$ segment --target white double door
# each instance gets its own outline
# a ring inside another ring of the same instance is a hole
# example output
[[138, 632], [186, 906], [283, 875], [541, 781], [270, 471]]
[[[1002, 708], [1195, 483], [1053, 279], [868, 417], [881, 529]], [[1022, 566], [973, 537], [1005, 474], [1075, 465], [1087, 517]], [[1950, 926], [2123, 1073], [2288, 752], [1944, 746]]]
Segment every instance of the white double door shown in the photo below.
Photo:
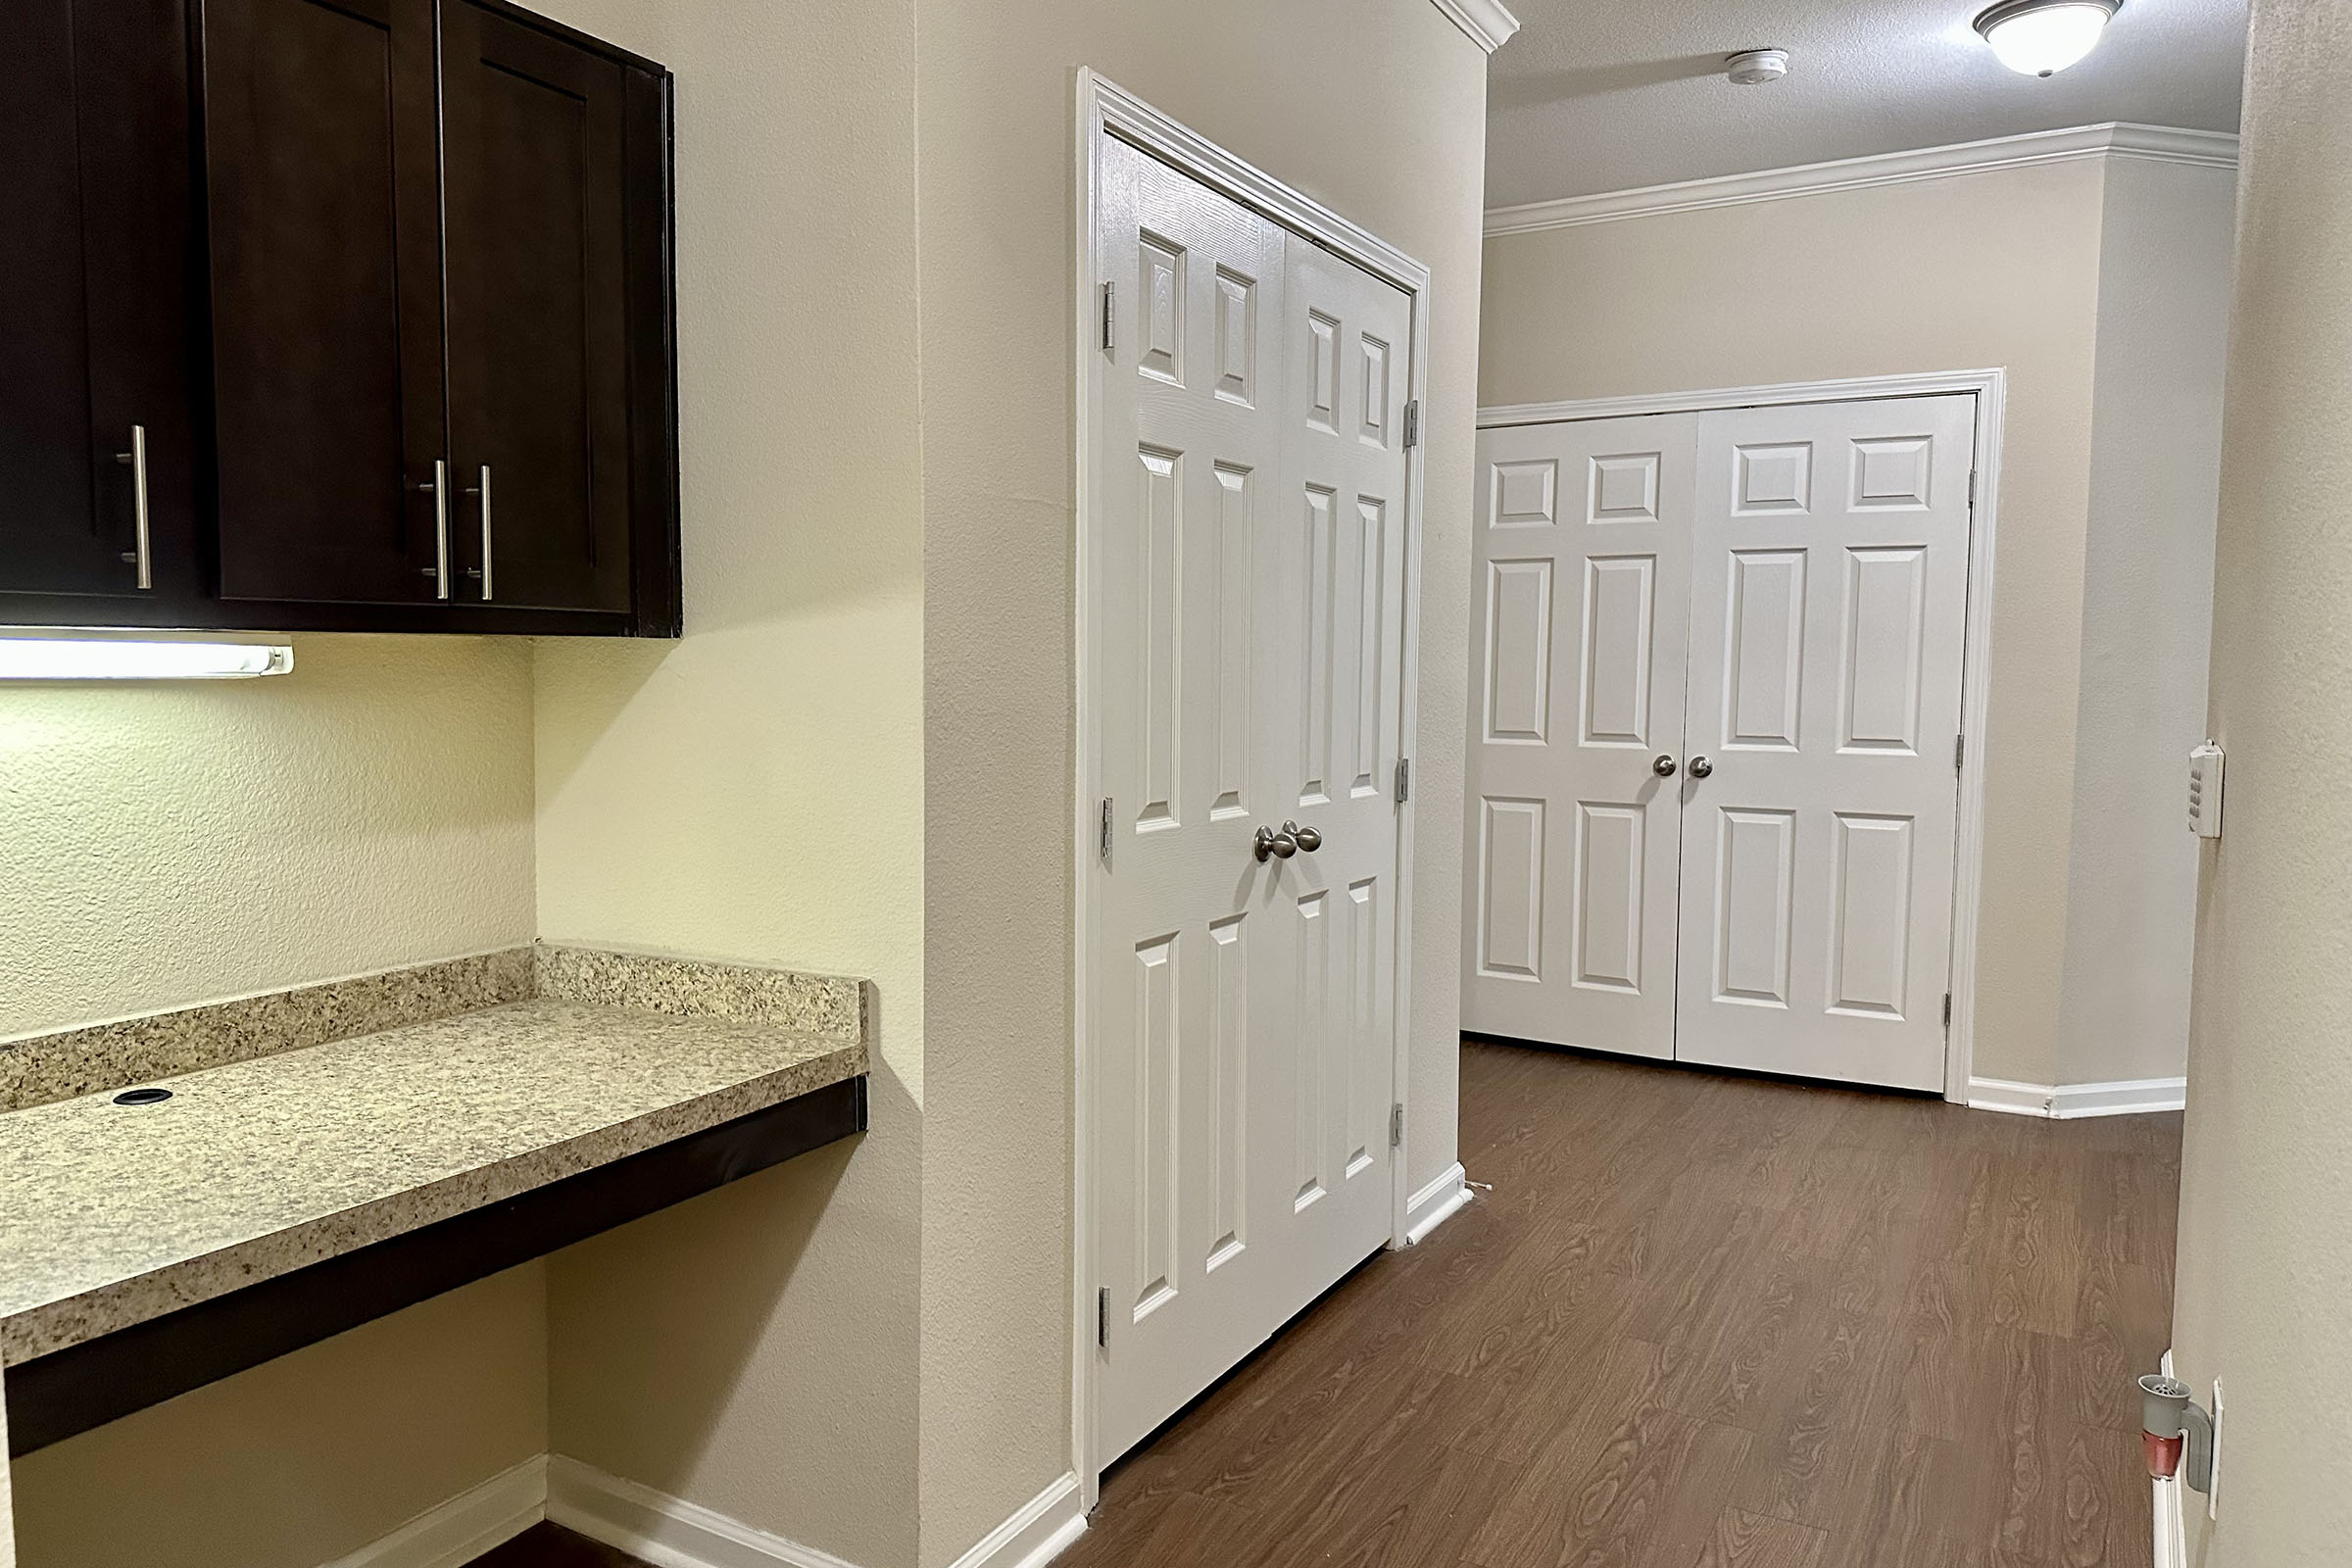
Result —
[[[1110, 142], [1099, 168], [1098, 278], [1112, 286], [1110, 342], [1090, 373], [1094, 516], [1086, 593], [1097, 832], [1087, 858], [1087, 972], [1100, 1327], [1096, 1388], [1098, 1456], [1106, 1461], [1151, 1432], [1392, 1235], [1398, 819], [1391, 786], [1399, 752], [1406, 547], [1404, 417], [1411, 302], [1403, 293], [1126, 144]], [[1261, 858], [1258, 834], [1284, 836]]]
[[1466, 865], [1464, 1025], [1469, 1031], [1701, 1063], [1931, 1091], [1943, 1085], [1973, 442], [1974, 398], [1950, 396], [1750, 408], [1490, 429], [1481, 433]]

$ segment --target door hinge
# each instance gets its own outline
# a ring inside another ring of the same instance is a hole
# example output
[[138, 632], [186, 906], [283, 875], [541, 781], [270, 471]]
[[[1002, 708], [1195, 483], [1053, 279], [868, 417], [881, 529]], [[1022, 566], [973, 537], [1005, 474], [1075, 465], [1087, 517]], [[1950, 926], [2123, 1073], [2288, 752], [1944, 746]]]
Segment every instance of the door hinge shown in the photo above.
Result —
[[1099, 1289], [1098, 1299], [1098, 1347], [1103, 1348], [1107, 1348], [1110, 1312], [1109, 1301], [1111, 1296], [1107, 1287]]
[[1963, 771], [1965, 752], [1965, 735], [1963, 731], [1955, 736], [1954, 757], [1954, 765], [1956, 773]]
[[1404, 804], [1409, 800], [1410, 786], [1410, 759], [1400, 758], [1396, 763], [1394, 781], [1394, 799], [1396, 804]]
[[1947, 1034], [1950, 1028], [1952, 1016], [1952, 994], [1948, 992], [1944, 994], [1942, 1009], [1942, 1024]]
[[1402, 428], [1402, 446], [1407, 450], [1419, 445], [1421, 406], [1419, 399], [1411, 399], [1404, 406]]
[[1104, 354], [1115, 358], [1115, 282], [1105, 281], [1101, 284], [1101, 348]]
[[1404, 1108], [1400, 1102], [1392, 1104], [1392, 1112], [1390, 1122], [1390, 1148], [1395, 1149], [1401, 1149], [1404, 1126]]
[[1112, 854], [1114, 799], [1106, 797], [1102, 800], [1100, 812], [1098, 850], [1099, 858], [1108, 859]]
[[1968, 488], [1968, 504], [1972, 511], [1976, 507], [1978, 491], [1978, 472], [1973, 467], [1969, 475]]

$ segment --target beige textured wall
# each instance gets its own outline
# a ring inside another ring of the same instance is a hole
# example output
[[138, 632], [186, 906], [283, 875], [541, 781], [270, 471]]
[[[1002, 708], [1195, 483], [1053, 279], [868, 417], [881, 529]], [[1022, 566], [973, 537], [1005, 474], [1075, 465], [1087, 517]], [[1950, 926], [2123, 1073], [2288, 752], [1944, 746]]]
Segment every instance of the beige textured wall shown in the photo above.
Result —
[[1975, 1073], [2046, 1085], [2060, 1080], [2059, 1035], [2090, 468], [2103, 167], [2084, 161], [1500, 237], [1488, 241], [1480, 392], [1484, 405], [1995, 366], [2009, 369], [1999, 520], [1986, 772], [1984, 892], [1980, 915]]
[[551, 1430], [557, 1450], [873, 1568], [914, 1561], [916, 1262], [922, 1019], [922, 555], [916, 380], [912, 0], [751, 5], [720, 0], [556, 0], [543, 10], [666, 64], [678, 74], [678, 288], [687, 637], [674, 644], [540, 644], [537, 655], [539, 922], [542, 935], [867, 976], [879, 984], [882, 1030], [867, 1136], [651, 1218], [550, 1261]]
[[0, 692], [0, 889], [6, 889], [7, 958], [0, 975], [0, 1036], [33, 1032], [529, 941], [532, 930], [529, 649], [486, 638], [299, 637], [293, 674], [255, 681], [94, 686], [21, 686]]
[[[0, 1034], [30, 1032], [525, 942], [532, 936], [530, 663], [527, 646], [473, 638], [298, 637], [295, 673], [263, 681], [120, 687], [20, 687], [0, 692], [0, 890], [9, 935], [0, 967]], [[15, 1488], [24, 1568], [90, 1568], [166, 1562], [190, 1568], [303, 1568], [344, 1553], [539, 1447], [544, 1421], [538, 1272], [529, 1269], [375, 1324], [25, 1458]]]
[[2198, 853], [2184, 822], [2184, 754], [2204, 737], [2224, 381], [2234, 229], [2235, 171], [2120, 159], [2108, 162], [2103, 204], [2091, 468], [2059, 1047], [2058, 1084], [2179, 1077], [2186, 1055]]
[[1461, 736], [1468, 588], [1466, 511], [1473, 434], [1485, 58], [1428, 0], [1162, 0], [1108, 6], [1077, 0], [960, 0], [923, 4], [919, 39], [928, 734], [922, 1414], [924, 1563], [947, 1562], [1068, 1466], [1069, 1225], [1069, 836], [1072, 817], [1072, 163], [1074, 71], [1086, 65], [1416, 256], [1433, 269], [1420, 749], [1410, 1165], [1416, 1185], [1454, 1159]]
[[2352, 855], [2352, 729], [2344, 721], [2352, 678], [2352, 112], [2337, 64], [2352, 47], [2352, 7], [2255, 0], [2248, 69], [2238, 270], [2226, 407], [2212, 665], [2211, 722], [2229, 754], [2225, 837], [2205, 854], [2197, 951], [2175, 1321], [2177, 1371], [2205, 1398], [2216, 1376], [2226, 1381], [2228, 1403], [2218, 1522], [2193, 1509], [2190, 1560], [2200, 1568], [2319, 1568], [2343, 1562], [2352, 1532], [2344, 1371], [2352, 1347], [2352, 1065], [2344, 1024], [2352, 1009], [2352, 927], [2345, 907]]
[[419, 1304], [20, 1459], [15, 1465], [19, 1568], [319, 1568], [381, 1538], [421, 1512], [546, 1449], [545, 1271], [530, 1263]]

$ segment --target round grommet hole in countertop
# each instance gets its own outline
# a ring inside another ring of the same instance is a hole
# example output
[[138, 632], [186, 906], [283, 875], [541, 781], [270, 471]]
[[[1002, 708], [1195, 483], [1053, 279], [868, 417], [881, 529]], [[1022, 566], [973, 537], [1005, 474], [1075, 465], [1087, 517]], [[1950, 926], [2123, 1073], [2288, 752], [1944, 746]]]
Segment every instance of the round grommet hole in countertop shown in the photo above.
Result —
[[128, 1090], [115, 1096], [112, 1102], [119, 1105], [134, 1106], [157, 1103], [172, 1098], [172, 1092], [167, 1089], [146, 1087]]

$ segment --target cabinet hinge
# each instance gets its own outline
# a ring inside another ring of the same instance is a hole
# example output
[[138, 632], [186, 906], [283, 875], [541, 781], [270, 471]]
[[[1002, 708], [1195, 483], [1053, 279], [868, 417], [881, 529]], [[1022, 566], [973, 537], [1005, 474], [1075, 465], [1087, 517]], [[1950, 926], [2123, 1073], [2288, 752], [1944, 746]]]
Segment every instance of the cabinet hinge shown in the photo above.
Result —
[[1396, 766], [1393, 795], [1396, 803], [1400, 805], [1409, 801], [1410, 783], [1410, 760], [1400, 758]]
[[1098, 1298], [1098, 1347], [1107, 1348], [1110, 1311], [1109, 1301], [1110, 1293], [1107, 1287], [1099, 1289]]
[[1403, 1136], [1404, 1122], [1404, 1108], [1400, 1102], [1392, 1104], [1392, 1112], [1390, 1122], [1390, 1148], [1400, 1150]]
[[1948, 1034], [1950, 1028], [1952, 1015], [1952, 994], [1948, 992], [1944, 994], [1942, 1009], [1942, 1021], [1943, 1027]]
[[1962, 771], [1964, 765], [1965, 750], [1965, 735], [1964, 732], [1955, 735], [1954, 757], [1955, 773]]
[[1402, 427], [1402, 446], [1407, 450], [1419, 445], [1421, 407], [1419, 399], [1408, 400], [1404, 408]]
[[1101, 348], [1104, 354], [1115, 358], [1115, 282], [1105, 281], [1101, 284]]
[[1114, 799], [1106, 797], [1101, 803], [1098, 849], [1099, 858], [1108, 859], [1112, 851]]

